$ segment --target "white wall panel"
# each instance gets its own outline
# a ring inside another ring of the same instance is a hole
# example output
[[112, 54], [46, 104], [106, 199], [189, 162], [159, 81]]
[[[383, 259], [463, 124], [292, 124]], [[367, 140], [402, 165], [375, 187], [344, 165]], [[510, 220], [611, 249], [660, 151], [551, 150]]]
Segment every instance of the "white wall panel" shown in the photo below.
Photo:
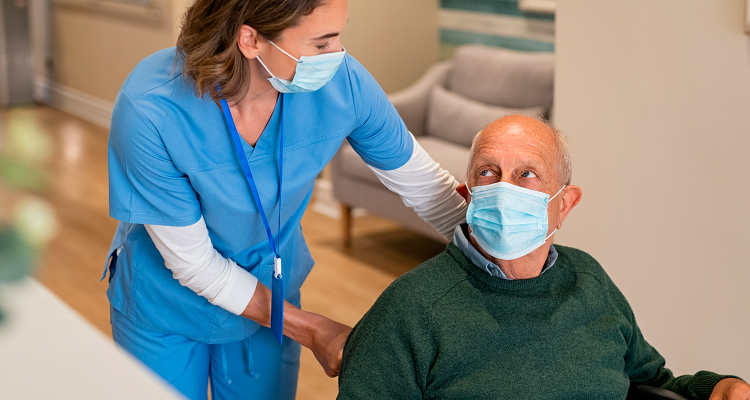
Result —
[[750, 40], [744, 32], [745, 0], [698, 1], [665, 0], [659, 1], [596, 2], [580, 0], [560, 0], [556, 20], [556, 124], [571, 140], [574, 167], [573, 182], [583, 187], [583, 199], [557, 236], [557, 242], [586, 250], [599, 260], [628, 298], [647, 339], [666, 357], [668, 366], [681, 375], [704, 369], [750, 377], [750, 145]]

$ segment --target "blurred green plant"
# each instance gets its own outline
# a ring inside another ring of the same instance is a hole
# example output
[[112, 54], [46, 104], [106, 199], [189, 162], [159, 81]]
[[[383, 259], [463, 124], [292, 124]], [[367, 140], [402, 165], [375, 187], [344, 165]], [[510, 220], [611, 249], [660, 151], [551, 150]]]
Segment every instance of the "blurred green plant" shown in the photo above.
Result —
[[[48, 180], [43, 168], [52, 152], [52, 143], [49, 135], [30, 110], [14, 109], [0, 113], [0, 208], [0, 276], [0, 283], [18, 281], [32, 272], [41, 250], [53, 237], [57, 229], [55, 216], [49, 204], [37, 196], [47, 185]], [[0, 307], [0, 323], [4, 317]]]

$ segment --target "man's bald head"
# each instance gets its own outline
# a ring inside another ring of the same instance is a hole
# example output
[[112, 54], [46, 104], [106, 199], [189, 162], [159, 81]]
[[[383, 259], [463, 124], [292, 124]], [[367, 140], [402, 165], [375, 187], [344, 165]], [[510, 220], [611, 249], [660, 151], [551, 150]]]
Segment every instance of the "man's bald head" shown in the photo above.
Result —
[[[569, 213], [581, 200], [582, 192], [580, 187], [569, 184], [571, 172], [567, 143], [564, 137], [553, 128], [543, 122], [529, 117], [515, 115], [500, 119], [489, 125], [476, 136], [472, 145], [466, 184], [460, 183], [455, 190], [470, 204], [474, 204], [474, 194], [485, 200], [490, 196], [495, 201], [494, 205], [483, 204], [489, 208], [482, 209], [482, 218], [495, 218], [500, 224], [513, 223], [514, 211], [523, 211], [526, 203], [518, 201], [518, 197], [512, 193], [528, 193], [522, 189], [547, 194], [547, 230], [544, 244], [527, 254], [515, 259], [495, 259], [470, 235], [469, 240], [476, 249], [489, 260], [496, 263], [507, 276], [513, 279], [529, 279], [539, 276], [546, 260], [551, 242], [547, 240], [559, 229]], [[491, 186], [478, 192], [473, 190], [487, 186]], [[469, 224], [470, 234], [474, 228]]]
[[[567, 139], [558, 131], [548, 124], [537, 119], [519, 115], [511, 115], [494, 121], [476, 135], [472, 143], [466, 176], [468, 181], [473, 182], [476, 178], [475, 163], [483, 148], [491, 147], [491, 143], [512, 143], [516, 141], [537, 147], [541, 155], [553, 164], [557, 170], [557, 180], [559, 185], [569, 185], [572, 177], [572, 165]], [[506, 147], [506, 151], [513, 152], [513, 147]]]

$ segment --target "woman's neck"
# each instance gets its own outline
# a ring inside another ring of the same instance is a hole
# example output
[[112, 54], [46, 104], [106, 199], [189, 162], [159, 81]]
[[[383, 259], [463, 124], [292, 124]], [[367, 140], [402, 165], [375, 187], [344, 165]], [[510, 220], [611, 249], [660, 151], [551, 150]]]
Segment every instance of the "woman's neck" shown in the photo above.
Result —
[[240, 101], [230, 105], [230, 110], [237, 130], [239, 134], [249, 145], [254, 147], [262, 134], [274, 111], [278, 98], [279, 92], [275, 90], [268, 80], [268, 76], [265, 72], [259, 70], [257, 61], [253, 59], [249, 62], [251, 78], [247, 93]]
[[256, 108], [259, 103], [271, 102], [275, 103], [279, 93], [271, 84], [268, 80], [268, 74], [260, 65], [256, 59], [252, 59], [248, 62], [251, 78], [246, 95], [238, 102], [232, 105], [233, 108], [243, 115], [250, 113], [253, 108]]

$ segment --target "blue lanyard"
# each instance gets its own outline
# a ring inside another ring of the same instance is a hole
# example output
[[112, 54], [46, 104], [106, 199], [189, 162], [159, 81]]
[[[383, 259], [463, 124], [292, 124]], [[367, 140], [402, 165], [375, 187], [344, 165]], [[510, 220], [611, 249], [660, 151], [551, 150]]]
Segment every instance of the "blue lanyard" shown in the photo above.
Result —
[[[241, 141], [228, 105], [225, 99], [221, 99], [220, 102], [223, 113], [232, 136], [232, 140], [254, 200], [260, 212], [270, 244], [274, 253], [274, 272], [272, 278], [272, 299], [271, 322], [271, 332], [281, 345], [283, 337], [284, 284], [282, 278], [280, 249], [278, 243], [274, 238], [259, 196]], [[280, 112], [281, 117], [280, 128], [279, 180], [278, 190], [279, 208], [279, 230], [277, 240], [281, 241], [281, 207], [283, 171], [283, 140], [284, 128], [283, 109], [284, 97], [281, 93]]]
[[[257, 205], [261, 215], [269, 241], [276, 258], [280, 258], [280, 250], [274, 238], [259, 196], [258, 190], [253, 178], [244, 150], [241, 143], [241, 139], [235, 125], [228, 105], [225, 99], [221, 99], [220, 101], [224, 116], [229, 127], [237, 154], [239, 159], [254, 200]], [[283, 137], [284, 131], [283, 108], [283, 94], [280, 94], [281, 98], [281, 107], [280, 111], [282, 116], [280, 124], [280, 143], [279, 166], [279, 182], [278, 187], [279, 209], [279, 225], [278, 239], [281, 240], [281, 222], [280, 224], [283, 166]]]

